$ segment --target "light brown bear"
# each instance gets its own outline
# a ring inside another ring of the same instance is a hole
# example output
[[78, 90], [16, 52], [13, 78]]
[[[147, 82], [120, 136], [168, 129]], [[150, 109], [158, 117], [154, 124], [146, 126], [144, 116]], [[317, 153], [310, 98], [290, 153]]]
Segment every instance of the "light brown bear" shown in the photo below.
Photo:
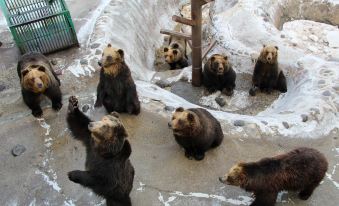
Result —
[[229, 173], [218, 179], [223, 183], [235, 186], [239, 186], [247, 191], [254, 193], [255, 199], [251, 206], [274, 206], [276, 201], [277, 195], [279, 191], [286, 190], [299, 191], [299, 198], [306, 201], [312, 194], [315, 188], [317, 187], [324, 177], [328, 168], [328, 163], [324, 155], [315, 149], [309, 148], [298, 148], [296, 149], [284, 154], [269, 158], [262, 159], [257, 162], [239, 163], [234, 166], [230, 169]]
[[188, 158], [194, 157], [197, 160], [201, 160], [205, 157], [205, 152], [211, 148], [215, 148], [221, 144], [224, 137], [220, 124], [207, 110], [200, 108], [193, 108], [185, 110], [181, 107], [178, 107], [174, 113], [171, 121], [168, 126], [173, 130], [173, 132], [176, 142], [185, 149], [185, 156]]
[[287, 92], [286, 78], [282, 70], [279, 69], [278, 62], [278, 47], [270, 45], [264, 45], [260, 53], [260, 55], [256, 63], [252, 79], [252, 86], [249, 92], [250, 96], [255, 96], [258, 89], [265, 91], [270, 94], [272, 90], [278, 90], [281, 92]]
[[60, 82], [50, 63], [46, 57], [40, 53], [36, 52], [31, 52], [33, 53], [28, 53], [22, 56], [18, 63], [17, 68], [17, 72], [20, 79], [22, 89], [22, 93], [23, 99], [26, 104], [32, 111], [33, 116], [38, 117], [42, 116], [43, 112], [40, 106], [41, 96], [44, 95], [48, 97], [52, 102], [52, 108], [55, 110], [60, 110], [62, 106], [62, 96], [60, 88]]

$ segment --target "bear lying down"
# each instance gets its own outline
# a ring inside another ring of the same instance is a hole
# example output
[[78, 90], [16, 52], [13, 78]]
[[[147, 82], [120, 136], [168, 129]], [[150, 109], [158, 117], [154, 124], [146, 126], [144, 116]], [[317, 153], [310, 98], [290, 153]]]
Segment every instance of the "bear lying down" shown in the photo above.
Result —
[[114, 112], [109, 115], [104, 116], [101, 121], [92, 121], [78, 109], [78, 101], [73, 95], [69, 100], [68, 114], [67, 117], [68, 126], [75, 138], [83, 142], [86, 147], [86, 171], [75, 170], [68, 173], [69, 179], [74, 182], [80, 184], [85, 187], [91, 188], [96, 194], [105, 198], [108, 206], [127, 206], [131, 205], [131, 201], [129, 195], [133, 187], [134, 169], [129, 159], [131, 152], [131, 147], [127, 139], [127, 133], [119, 118], [118, 114]]
[[317, 187], [324, 177], [328, 168], [328, 163], [323, 154], [316, 150], [311, 148], [298, 148], [287, 153], [270, 158], [264, 158], [257, 162], [243, 163], [238, 163], [230, 169], [229, 173], [219, 179], [221, 182], [230, 185], [239, 186], [247, 191], [254, 193], [255, 199], [251, 206], [271, 206], [275, 205], [278, 192], [284, 190], [299, 191], [299, 198], [306, 201], [312, 194], [315, 188]]

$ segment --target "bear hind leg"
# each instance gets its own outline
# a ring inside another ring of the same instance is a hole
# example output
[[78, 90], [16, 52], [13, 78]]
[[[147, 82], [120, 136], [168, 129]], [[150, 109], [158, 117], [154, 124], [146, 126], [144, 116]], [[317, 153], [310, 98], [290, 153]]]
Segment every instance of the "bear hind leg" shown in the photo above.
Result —
[[310, 186], [303, 189], [303, 190], [299, 192], [298, 196], [301, 200], [305, 200], [309, 199], [309, 198], [312, 194], [314, 190], [316, 187], [317, 186]]
[[52, 102], [52, 108], [56, 111], [60, 110], [62, 107], [62, 96], [61, 92], [60, 87], [55, 86], [57, 87], [47, 89], [47, 90], [45, 94]]
[[122, 198], [119, 199], [115, 198], [108, 197], [104, 199], [106, 199], [106, 205], [109, 206], [131, 206], [132, 204], [131, 200], [129, 196], [126, 197]]
[[200, 161], [204, 159], [205, 155], [205, 151], [199, 150], [198, 150], [194, 152], [193, 155], [194, 159], [198, 161]]
[[271, 193], [255, 193], [255, 198], [254, 202], [252, 202], [250, 206], [274, 206], [276, 201], [277, 195], [279, 193], [275, 192]]

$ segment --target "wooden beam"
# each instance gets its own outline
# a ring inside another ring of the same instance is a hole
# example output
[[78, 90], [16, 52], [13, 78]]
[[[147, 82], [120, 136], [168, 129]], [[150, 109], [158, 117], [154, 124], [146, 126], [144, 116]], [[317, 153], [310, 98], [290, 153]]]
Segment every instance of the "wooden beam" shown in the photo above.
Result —
[[197, 24], [193, 21], [189, 19], [185, 18], [175, 15], [173, 15], [172, 18], [173, 21], [187, 25], [191, 26], [195, 26], [193, 25]]
[[207, 49], [203, 52], [202, 59], [204, 59], [207, 55], [210, 50], [216, 45], [217, 42], [214, 38], [213, 40]]
[[[192, 49], [192, 40], [186, 40], [190, 48]], [[186, 33], [185, 32], [183, 28], [182, 26], [180, 29], [180, 30], [182, 33]]]
[[177, 37], [180, 38], [186, 39], [187, 40], [191, 40], [192, 38], [192, 36], [188, 34], [184, 34], [179, 32], [176, 32], [171, 30], [161, 29], [160, 32], [162, 34], [164, 34]]
[[200, 3], [199, 1], [200, 5], [204, 5], [208, 3], [215, 1], [213, 0], [200, 0]]

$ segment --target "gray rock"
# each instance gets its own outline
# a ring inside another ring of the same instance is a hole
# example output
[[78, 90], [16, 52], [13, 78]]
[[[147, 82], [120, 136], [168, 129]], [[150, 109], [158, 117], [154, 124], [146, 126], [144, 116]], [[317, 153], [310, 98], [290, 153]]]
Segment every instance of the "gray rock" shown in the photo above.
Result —
[[307, 122], [308, 120], [308, 116], [304, 114], [301, 115], [302, 121], [303, 122]]
[[288, 123], [286, 122], [282, 122], [283, 126], [287, 129], [291, 128], [290, 127]]
[[320, 80], [319, 79], [318, 84], [325, 84], [327, 82], [324, 80]]
[[234, 122], [234, 126], [237, 126], [241, 127], [245, 125], [245, 122], [242, 120], [235, 120]]
[[337, 91], [339, 91], [339, 85], [335, 85], [337, 86], [333, 86], [333, 89]]
[[95, 43], [91, 45], [91, 49], [95, 49], [99, 47], [101, 45], [99, 43]]
[[99, 55], [103, 52], [99, 49], [97, 49], [95, 53], [95, 55]]
[[222, 97], [218, 96], [220, 97], [216, 97], [215, 100], [218, 104], [222, 107], [226, 105], [226, 100]]
[[1, 92], [6, 89], [6, 86], [4, 85], [0, 85], [0, 92]]
[[51, 59], [51, 64], [55, 66], [55, 64], [56, 66], [58, 62], [56, 61], [58, 60], [53, 59], [52, 61]]
[[268, 125], [268, 122], [264, 121], [260, 121], [265, 125]]
[[88, 104], [86, 104], [82, 107], [82, 111], [86, 113], [90, 108]]
[[283, 34], [281, 34], [281, 38], [284, 38], [287, 37]]
[[156, 85], [162, 88], [169, 87], [171, 86], [171, 83], [167, 80], [157, 80], [159, 81], [155, 82]]
[[86, 59], [81, 59], [80, 62], [81, 65], [88, 65], [88, 60]]
[[175, 108], [171, 106], [165, 106], [164, 109], [166, 111], [170, 111], [171, 112], [175, 110]]
[[329, 92], [328, 90], [322, 93], [324, 97], [325, 96], [331, 96], [330, 90]]
[[17, 144], [19, 145], [14, 146], [12, 150], [12, 155], [15, 156], [19, 156], [25, 152], [26, 150], [26, 149], [23, 145]]

